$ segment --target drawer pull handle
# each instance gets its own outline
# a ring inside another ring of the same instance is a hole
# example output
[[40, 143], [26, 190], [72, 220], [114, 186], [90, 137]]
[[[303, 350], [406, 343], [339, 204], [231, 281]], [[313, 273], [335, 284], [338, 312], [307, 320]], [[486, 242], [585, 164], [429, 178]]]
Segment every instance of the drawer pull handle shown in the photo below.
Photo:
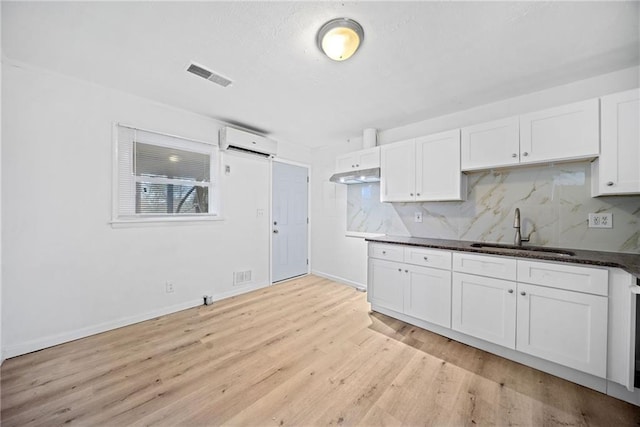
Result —
[[428, 257], [426, 256], [423, 257], [425, 261], [428, 261]]
[[614, 182], [610, 181], [605, 184], [608, 186], [613, 186], [614, 184]]
[[512, 158], [516, 158], [517, 156], [517, 154], [516, 153], [512, 153]]
[[525, 296], [526, 294], [526, 292], [525, 291], [521, 291], [520, 294], [520, 295]]
[[513, 289], [509, 289], [508, 292], [509, 293], [511, 294], [515, 291]]
[[526, 157], [530, 154], [528, 152], [524, 152], [523, 155], [524, 156]]

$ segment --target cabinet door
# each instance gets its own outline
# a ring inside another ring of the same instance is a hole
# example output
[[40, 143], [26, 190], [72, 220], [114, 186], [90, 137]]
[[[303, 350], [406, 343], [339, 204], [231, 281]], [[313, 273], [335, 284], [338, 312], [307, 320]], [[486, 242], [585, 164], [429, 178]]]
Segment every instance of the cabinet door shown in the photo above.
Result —
[[519, 163], [519, 123], [518, 116], [462, 128], [461, 157], [461, 167], [463, 171], [513, 165]]
[[452, 284], [452, 329], [497, 344], [514, 349], [516, 337], [516, 296], [515, 291], [516, 283], [509, 281], [460, 273], [453, 273]]
[[415, 143], [416, 151], [416, 201], [437, 201], [464, 200], [466, 196], [466, 188], [463, 184], [467, 177], [461, 173], [460, 164], [460, 131], [455, 130], [418, 138]]
[[349, 153], [344, 155], [338, 156], [336, 159], [336, 173], [347, 172], [355, 169], [358, 162], [358, 155], [355, 153]]
[[602, 97], [601, 104], [601, 120], [602, 131], [601, 152], [599, 160], [599, 170], [597, 174], [599, 194], [640, 194], [640, 89], [633, 90]]
[[356, 165], [358, 169], [367, 169], [376, 168], [380, 167], [380, 147], [374, 147], [374, 148], [363, 150], [357, 152], [357, 158]]
[[449, 328], [451, 327], [451, 272], [446, 270], [442, 270], [430, 268], [413, 266], [406, 267], [409, 276], [405, 295], [404, 304], [405, 314], [436, 324]]
[[402, 313], [404, 310], [404, 290], [408, 275], [403, 270], [403, 264], [394, 262], [376, 259], [369, 259], [368, 264], [368, 299], [370, 303]]
[[599, 155], [599, 99], [594, 99], [583, 102], [571, 104], [520, 116], [520, 163], [533, 163], [560, 160], [567, 160], [594, 157]]
[[415, 144], [414, 139], [381, 146], [381, 187], [380, 196], [382, 202], [411, 201], [415, 200]]
[[607, 305], [608, 301], [606, 297], [586, 294], [527, 284], [518, 283], [517, 319], [518, 323], [517, 336], [517, 350], [604, 378], [606, 377], [607, 328]]

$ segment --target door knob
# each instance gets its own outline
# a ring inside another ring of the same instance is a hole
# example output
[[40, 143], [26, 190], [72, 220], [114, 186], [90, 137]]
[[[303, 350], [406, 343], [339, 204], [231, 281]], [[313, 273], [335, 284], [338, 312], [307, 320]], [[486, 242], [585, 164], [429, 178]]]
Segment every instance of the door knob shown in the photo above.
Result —
[[277, 225], [277, 221], [275, 221], [274, 220], [273, 225]]
[[515, 291], [513, 289], [509, 289], [508, 292], [509, 293], [511, 294]]
[[526, 292], [525, 291], [521, 291], [520, 294], [520, 295], [525, 296], [526, 294]]
[[526, 157], [530, 154], [528, 152], [524, 152], [523, 155], [524, 156]]
[[613, 186], [614, 184], [614, 182], [610, 181], [605, 184], [608, 186]]
[[512, 153], [512, 158], [516, 158], [517, 156], [517, 154], [516, 153]]
[[274, 229], [273, 232], [274, 234], [278, 234], [280, 232], [276, 229]]

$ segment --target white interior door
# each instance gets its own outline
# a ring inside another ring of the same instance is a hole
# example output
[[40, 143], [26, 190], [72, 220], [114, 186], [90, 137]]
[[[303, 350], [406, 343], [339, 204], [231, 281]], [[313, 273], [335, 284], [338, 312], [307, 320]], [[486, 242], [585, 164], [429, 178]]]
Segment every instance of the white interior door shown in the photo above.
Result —
[[273, 182], [272, 225], [272, 281], [276, 282], [308, 273], [308, 168], [274, 161], [272, 178]]

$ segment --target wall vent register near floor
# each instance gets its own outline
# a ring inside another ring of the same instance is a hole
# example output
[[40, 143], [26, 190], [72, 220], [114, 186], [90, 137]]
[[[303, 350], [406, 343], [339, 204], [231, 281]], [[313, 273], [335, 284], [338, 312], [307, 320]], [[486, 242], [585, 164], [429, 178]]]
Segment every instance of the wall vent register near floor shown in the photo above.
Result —
[[221, 86], [226, 87], [230, 85], [232, 81], [203, 67], [192, 62], [187, 69], [187, 71], [198, 76], [208, 80]]
[[250, 270], [246, 270], [248, 271], [234, 272], [234, 285], [240, 285], [250, 283], [252, 279], [252, 271]]

